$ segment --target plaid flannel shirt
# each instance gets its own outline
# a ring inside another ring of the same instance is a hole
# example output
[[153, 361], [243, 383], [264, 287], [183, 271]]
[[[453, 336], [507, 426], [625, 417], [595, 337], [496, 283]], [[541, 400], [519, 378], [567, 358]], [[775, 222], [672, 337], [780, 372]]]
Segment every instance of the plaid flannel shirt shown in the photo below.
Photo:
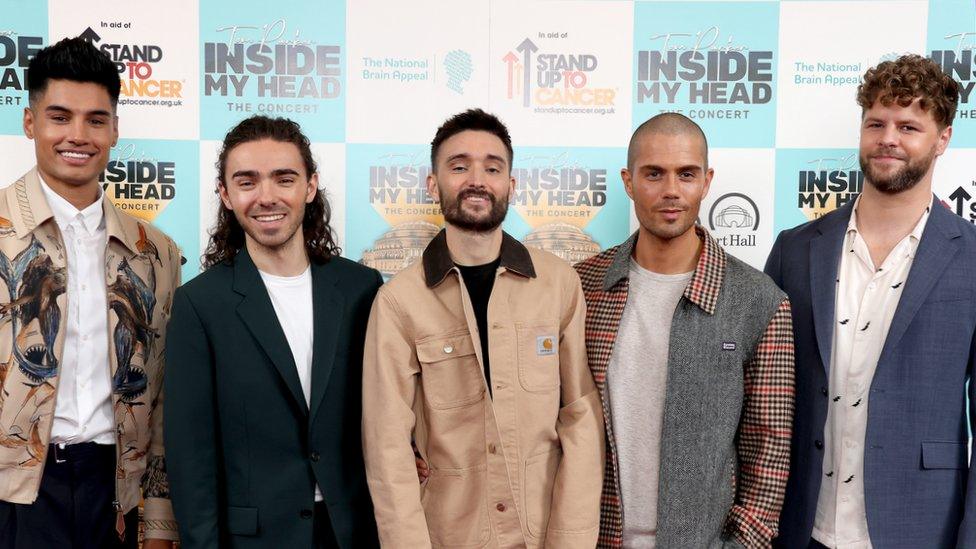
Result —
[[[789, 458], [794, 400], [794, 346], [790, 303], [784, 299], [768, 324], [744, 373], [744, 404], [736, 441], [739, 464], [737, 478], [733, 478], [735, 498], [726, 520], [725, 532], [747, 547], [769, 547], [778, 530], [778, 522], [789, 471]], [[575, 266], [581, 278], [587, 305], [586, 340], [590, 368], [603, 400], [607, 445], [598, 548], [622, 548], [622, 516], [616, 447], [606, 392], [606, 375], [616, 336], [628, 295], [629, 280], [625, 277], [606, 291], [604, 285], [606, 275], [620, 247], [615, 246]], [[704, 228], [696, 226], [696, 231], [704, 246], [692, 278], [682, 296], [709, 314], [714, 314], [725, 272], [726, 253]]]

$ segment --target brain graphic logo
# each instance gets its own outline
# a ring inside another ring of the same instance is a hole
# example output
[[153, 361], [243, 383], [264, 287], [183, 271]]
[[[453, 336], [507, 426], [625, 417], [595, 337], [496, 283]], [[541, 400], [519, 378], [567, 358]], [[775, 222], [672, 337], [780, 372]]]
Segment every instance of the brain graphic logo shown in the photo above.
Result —
[[463, 83], [469, 80], [473, 71], [473, 65], [471, 56], [468, 52], [461, 50], [452, 50], [445, 56], [444, 66], [447, 77], [447, 88], [459, 94], [463, 94], [464, 91], [462, 87]]

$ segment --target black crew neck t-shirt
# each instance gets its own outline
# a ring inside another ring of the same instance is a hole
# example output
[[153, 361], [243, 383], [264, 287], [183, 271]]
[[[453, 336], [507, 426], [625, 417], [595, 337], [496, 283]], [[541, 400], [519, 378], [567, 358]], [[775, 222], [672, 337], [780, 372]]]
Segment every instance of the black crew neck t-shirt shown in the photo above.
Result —
[[474, 312], [479, 333], [486, 382], [490, 397], [492, 393], [491, 388], [488, 343], [487, 310], [489, 300], [494, 284], [496, 272], [501, 260], [497, 259], [489, 264], [473, 266], [465, 266], [457, 265], [465, 284]]

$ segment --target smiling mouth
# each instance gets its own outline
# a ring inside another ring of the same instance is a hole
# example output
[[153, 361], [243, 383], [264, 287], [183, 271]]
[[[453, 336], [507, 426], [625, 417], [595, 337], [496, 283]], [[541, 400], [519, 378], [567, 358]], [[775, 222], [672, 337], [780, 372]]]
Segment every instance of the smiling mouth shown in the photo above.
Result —
[[68, 159], [83, 160], [90, 158], [95, 155], [92, 153], [86, 153], [74, 151], [58, 151], [58, 154], [63, 157]]
[[284, 218], [286, 214], [269, 214], [265, 215], [253, 216], [253, 220], [254, 219], [260, 222], [272, 222], [280, 220]]

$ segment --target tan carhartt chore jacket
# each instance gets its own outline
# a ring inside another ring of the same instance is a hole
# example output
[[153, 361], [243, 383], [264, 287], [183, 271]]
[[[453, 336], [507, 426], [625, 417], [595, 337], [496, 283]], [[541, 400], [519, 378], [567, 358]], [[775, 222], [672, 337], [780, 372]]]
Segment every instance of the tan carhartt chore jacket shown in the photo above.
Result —
[[[585, 305], [579, 279], [568, 263], [546, 252], [527, 248], [505, 233], [499, 267], [487, 309], [492, 396], [487, 393], [476, 320], [461, 277], [447, 250], [446, 233], [442, 232], [427, 246], [423, 258], [381, 288], [373, 305], [366, 341], [363, 381], [363, 435], [367, 476], [382, 545], [386, 548], [463, 547], [593, 548], [597, 541], [604, 446], [600, 398], [588, 368], [584, 337]], [[430, 467], [430, 477], [423, 486], [418, 481], [411, 440]]]
[[[35, 167], [14, 184], [0, 191], [0, 500], [28, 505], [37, 499], [51, 432], [66, 328], [67, 294], [67, 267], [60, 232], [45, 197]], [[180, 254], [174, 242], [151, 226], [118, 210], [106, 197], [102, 197], [107, 237], [106, 275], [110, 369], [117, 437], [116, 509], [125, 514], [145, 498], [146, 538], [177, 539], [177, 532], [169, 500], [163, 453], [162, 412], [163, 345], [173, 294], [180, 281]]]

